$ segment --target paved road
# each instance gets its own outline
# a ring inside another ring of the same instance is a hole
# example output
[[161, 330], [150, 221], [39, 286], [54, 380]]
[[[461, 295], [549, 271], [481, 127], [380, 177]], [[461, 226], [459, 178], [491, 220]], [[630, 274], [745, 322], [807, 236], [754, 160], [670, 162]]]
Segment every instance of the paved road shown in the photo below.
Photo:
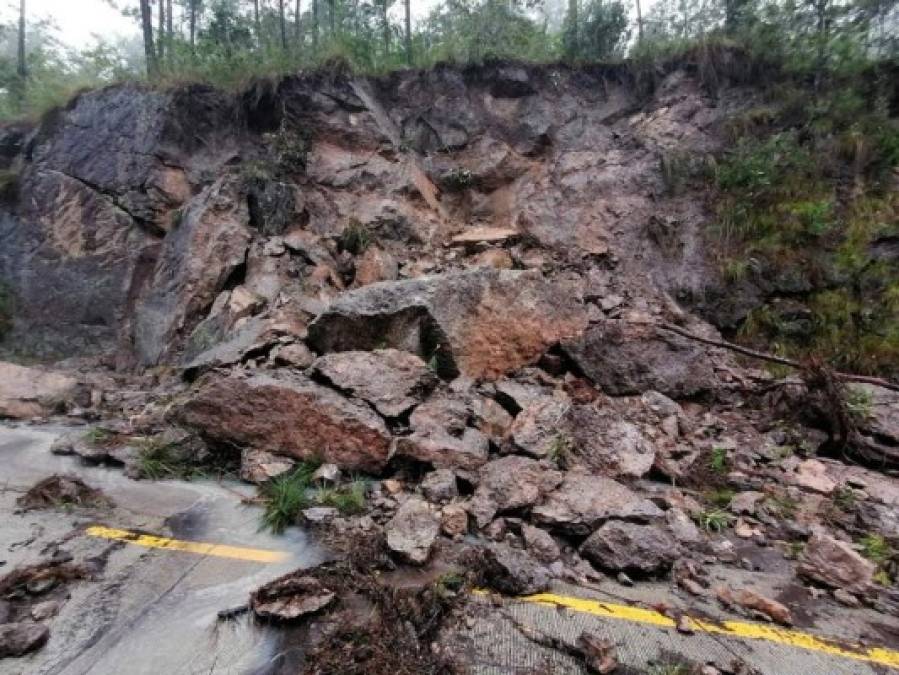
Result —
[[[115, 469], [82, 466], [76, 459], [50, 455], [49, 446], [60, 431], [0, 427], [0, 561], [6, 560], [5, 569], [39, 560], [45, 547], [59, 542], [78, 558], [98, 555], [113, 546], [102, 581], [72, 585], [72, 596], [52, 624], [49, 645], [28, 658], [0, 660], [0, 675], [37, 674], [146, 675], [202, 673], [273, 673], [284, 660], [277, 633], [255, 627], [247, 620], [217, 626], [216, 611], [244, 603], [250, 589], [287, 571], [318, 562], [322, 554], [298, 531], [279, 538], [258, 532], [258, 511], [242, 505], [233, 490], [247, 489], [238, 485], [223, 487], [212, 482], [132, 481]], [[35, 511], [14, 515], [16, 498], [36, 481], [54, 473], [77, 473], [91, 486], [100, 488], [117, 503], [111, 511], [92, 514]], [[127, 545], [92, 536], [70, 537], [72, 533], [97, 522], [114, 527], [176, 536], [183, 539], [224, 543], [232, 546], [286, 552], [282, 560], [274, 563]]]
[[[250, 589], [289, 570], [318, 562], [323, 556], [299, 531], [277, 538], [258, 532], [258, 511], [241, 505], [237, 492], [247, 487], [201, 482], [138, 482], [125, 478], [119, 470], [79, 465], [76, 459], [51, 456], [48, 449], [59, 430], [0, 427], [0, 557], [8, 567], [36, 561], [48, 545], [60, 544], [77, 557], [98, 555], [113, 546], [103, 580], [72, 586], [72, 596], [52, 625], [51, 641], [43, 650], [25, 659], [0, 661], [0, 675], [21, 673], [123, 675], [139, 674], [248, 673], [256, 675], [295, 671], [298, 655], [284, 633], [257, 627], [247, 620], [218, 625], [215, 618], [219, 609], [243, 604]], [[483, 595], [471, 599], [473, 621], [457, 633], [457, 651], [476, 674], [582, 673], [572, 658], [526, 639], [513, 622], [573, 643], [584, 629], [605, 636], [617, 645], [619, 658], [629, 673], [664, 672], [652, 666], [674, 661], [727, 664], [739, 658], [766, 675], [871, 675], [899, 670], [899, 617], [886, 617], [864, 609], [850, 610], [825, 599], [813, 599], [798, 585], [777, 550], [750, 548], [740, 554], [754, 558], [762, 571], [711, 568], [712, 580], [749, 588], [791, 604], [800, 625], [792, 632], [728, 615], [713, 601], [680, 596], [666, 583], [641, 583], [631, 589], [608, 580], [595, 590], [558, 585], [541, 598], [502, 600], [501, 607]], [[15, 497], [38, 480], [53, 473], [76, 473], [117, 501], [114, 509], [95, 514], [48, 512], [15, 513]], [[668, 619], [649, 608], [662, 603], [703, 621], [692, 636], [678, 633]], [[131, 532], [145, 533], [134, 540]]]

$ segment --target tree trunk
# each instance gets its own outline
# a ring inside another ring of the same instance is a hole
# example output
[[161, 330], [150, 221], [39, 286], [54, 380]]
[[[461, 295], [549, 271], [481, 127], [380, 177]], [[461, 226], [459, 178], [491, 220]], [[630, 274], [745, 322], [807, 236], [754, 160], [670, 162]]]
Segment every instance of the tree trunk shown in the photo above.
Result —
[[192, 54], [195, 50], [197, 15], [197, 4], [198, 0], [189, 0], [189, 21], [190, 43]]
[[164, 0], [157, 0], [159, 6], [158, 21], [157, 36], [156, 34], [158, 59], [160, 62], [164, 59], [165, 53], [165, 5]]
[[260, 5], [260, 0], [253, 0], [254, 15], [254, 28], [257, 44], [261, 46], [262, 41], [261, 30]]
[[642, 17], [640, 0], [635, 0], [636, 4], [637, 23], [638, 31], [638, 42], [642, 42], [643, 38], [643, 22]]
[[297, 48], [299, 48], [302, 36], [301, 27], [301, 0], [296, 0], [295, 5], [295, 22], [294, 27], [295, 41], [297, 44]]
[[287, 49], [287, 38], [286, 19], [284, 5], [284, 0], [278, 0], [280, 33], [282, 49], [286, 51]]
[[170, 56], [174, 37], [173, 16], [173, 0], [167, 0], [167, 5], [166, 9], [167, 15], [166, 35], [167, 41], [167, 48]]
[[578, 0], [569, 0], [568, 7], [568, 29], [569, 33], [568, 38], [568, 49], [570, 58], [576, 58], [579, 53], [579, 47], [578, 43], [579, 39]]
[[319, 0], [313, 0], [313, 48], [317, 48], [318, 44], [319, 30]]
[[407, 65], [411, 67], [413, 63], [412, 52], [411, 21], [411, 0], [405, 0], [405, 44]]
[[17, 73], [20, 79], [23, 83], [27, 77], [26, 52], [26, 23], [25, 19], [26, 13], [26, 0], [20, 0], [20, 7], [17, 56]]
[[336, 4], [335, 0], [328, 0], [329, 10], [329, 20], [330, 34], [332, 38], [336, 35]]
[[156, 51], [154, 47], [153, 40], [152, 11], [150, 4], [150, 0], [140, 0], [141, 19], [144, 45], [145, 55], [147, 63], [147, 71], [149, 76], [154, 78], [158, 73], [158, 64]]
[[385, 58], [389, 57], [390, 47], [390, 28], [388, 12], [388, 0], [382, 0], [381, 4], [382, 14], [382, 36]]

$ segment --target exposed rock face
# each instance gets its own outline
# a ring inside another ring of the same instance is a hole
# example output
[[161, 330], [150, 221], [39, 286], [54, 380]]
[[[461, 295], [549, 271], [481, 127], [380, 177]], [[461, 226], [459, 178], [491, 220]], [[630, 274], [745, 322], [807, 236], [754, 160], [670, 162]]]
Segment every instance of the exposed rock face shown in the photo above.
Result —
[[426, 360], [435, 359], [438, 371], [448, 375], [459, 373], [475, 378], [495, 378], [505, 372], [534, 362], [553, 344], [564, 338], [578, 334], [585, 326], [587, 316], [571, 290], [543, 279], [539, 274], [480, 268], [473, 271], [404, 281], [375, 284], [341, 295], [309, 328], [309, 341], [320, 352], [369, 350], [383, 344], [415, 353]]
[[841, 589], [853, 593], [862, 593], [870, 587], [876, 566], [853, 550], [849, 544], [819, 532], [813, 535], [805, 546], [798, 569], [799, 574], [809, 579], [833, 588]]
[[649, 500], [641, 497], [623, 485], [611, 479], [596, 475], [572, 472], [565, 475], [563, 483], [546, 498], [543, 503], [533, 508], [532, 515], [534, 521], [566, 533], [578, 535], [587, 535], [599, 525], [609, 519], [623, 519], [643, 522], [662, 517], [663, 512]]
[[143, 365], [152, 365], [173, 351], [195, 326], [199, 315], [209, 308], [233, 272], [244, 263], [251, 236], [246, 202], [239, 198], [234, 180], [224, 179], [207, 188], [198, 200], [193, 201], [169, 236], [164, 240], [148, 294], [137, 306], [134, 338], [136, 351]]
[[392, 349], [384, 349], [370, 352], [360, 351], [340, 352], [326, 355], [316, 360], [312, 367], [315, 373], [325, 378], [338, 388], [371, 404], [378, 412], [386, 417], [399, 417], [420, 402], [436, 385], [438, 380], [421, 359], [410, 353]]
[[603, 525], [584, 542], [580, 550], [581, 554], [599, 568], [611, 571], [650, 574], [666, 570], [671, 567], [678, 554], [677, 543], [664, 530], [652, 525], [642, 525], [618, 521], [611, 521]]
[[885, 388], [866, 384], [852, 384], [852, 390], [863, 402], [864, 413], [858, 423], [859, 431], [855, 440], [860, 446], [861, 454], [870, 460], [888, 465], [899, 465], [899, 393]]
[[425, 501], [417, 497], [409, 497], [400, 507], [394, 516], [386, 525], [387, 544], [391, 551], [396, 553], [407, 562], [418, 565], [424, 564], [428, 559], [433, 545], [440, 532], [441, 523], [437, 512]]
[[522, 535], [529, 552], [540, 561], [547, 564], [556, 561], [560, 555], [560, 549], [549, 533], [542, 529], [523, 523], [522, 526]]
[[71, 404], [79, 389], [78, 382], [70, 376], [57, 372], [24, 367], [9, 363], [0, 362], [0, 418], [5, 417], [23, 419], [48, 415], [62, 411]]
[[714, 374], [707, 349], [683, 338], [648, 326], [621, 320], [606, 320], [592, 326], [580, 337], [564, 342], [564, 349], [585, 374], [607, 393], [613, 395], [638, 394], [650, 389], [675, 398], [690, 396], [711, 388], [714, 382]]
[[172, 418], [179, 423], [195, 430], [211, 442], [247, 446], [299, 459], [318, 459], [333, 463], [346, 470], [377, 471], [386, 463], [391, 435], [380, 417], [365, 405], [353, 402], [299, 374], [279, 370], [268, 373], [257, 373], [247, 377], [212, 375], [201, 378], [195, 391], [173, 409]]
[[525, 407], [516, 417], [511, 429], [511, 437], [516, 446], [528, 455], [538, 458], [544, 458], [551, 454], [563, 451], [567, 439], [563, 430], [563, 421], [571, 406], [571, 402], [565, 398], [548, 396], [541, 398]]

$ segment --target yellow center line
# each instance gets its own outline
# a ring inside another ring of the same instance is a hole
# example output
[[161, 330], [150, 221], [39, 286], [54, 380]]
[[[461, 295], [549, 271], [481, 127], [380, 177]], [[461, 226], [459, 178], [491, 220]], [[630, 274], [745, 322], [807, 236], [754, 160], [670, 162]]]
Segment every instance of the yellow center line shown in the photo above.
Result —
[[186, 552], [194, 554], [265, 563], [278, 563], [289, 559], [290, 553], [261, 549], [237, 547], [218, 544], [179, 540], [100, 526], [90, 526], [84, 532], [90, 536], [121, 541], [147, 548], [171, 550]]
[[[875, 663], [899, 669], [899, 652], [881, 647], [868, 647], [825, 638], [795, 630], [757, 623], [740, 621], [711, 622], [689, 617], [689, 626], [695, 631], [743, 639], [762, 640], [839, 657]], [[622, 620], [668, 628], [676, 628], [676, 621], [656, 611], [633, 606], [613, 604], [586, 599], [549, 593], [542, 593], [534, 595], [518, 597], [513, 600], [555, 607], [562, 607], [604, 618]], [[485, 591], [475, 591], [484, 595]]]

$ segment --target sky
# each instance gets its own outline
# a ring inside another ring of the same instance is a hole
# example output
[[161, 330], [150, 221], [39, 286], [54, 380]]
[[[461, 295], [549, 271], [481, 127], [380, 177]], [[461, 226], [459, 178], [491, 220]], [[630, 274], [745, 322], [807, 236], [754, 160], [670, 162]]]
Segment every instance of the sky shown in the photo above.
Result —
[[[52, 17], [59, 28], [58, 37], [64, 42], [73, 47], [84, 47], [94, 43], [94, 34], [99, 34], [108, 40], [138, 35], [138, 26], [134, 20], [123, 16], [119, 10], [115, 9], [105, 0], [27, 0], [27, 14], [34, 18]], [[438, 0], [412, 0], [413, 17], [417, 18], [425, 15], [430, 8], [437, 4]], [[0, 0], [0, 16], [7, 20], [17, 17], [17, 4], [9, 0]], [[129, 0], [118, 0], [120, 5], [137, 4]], [[311, 0], [302, 0], [304, 10]]]

